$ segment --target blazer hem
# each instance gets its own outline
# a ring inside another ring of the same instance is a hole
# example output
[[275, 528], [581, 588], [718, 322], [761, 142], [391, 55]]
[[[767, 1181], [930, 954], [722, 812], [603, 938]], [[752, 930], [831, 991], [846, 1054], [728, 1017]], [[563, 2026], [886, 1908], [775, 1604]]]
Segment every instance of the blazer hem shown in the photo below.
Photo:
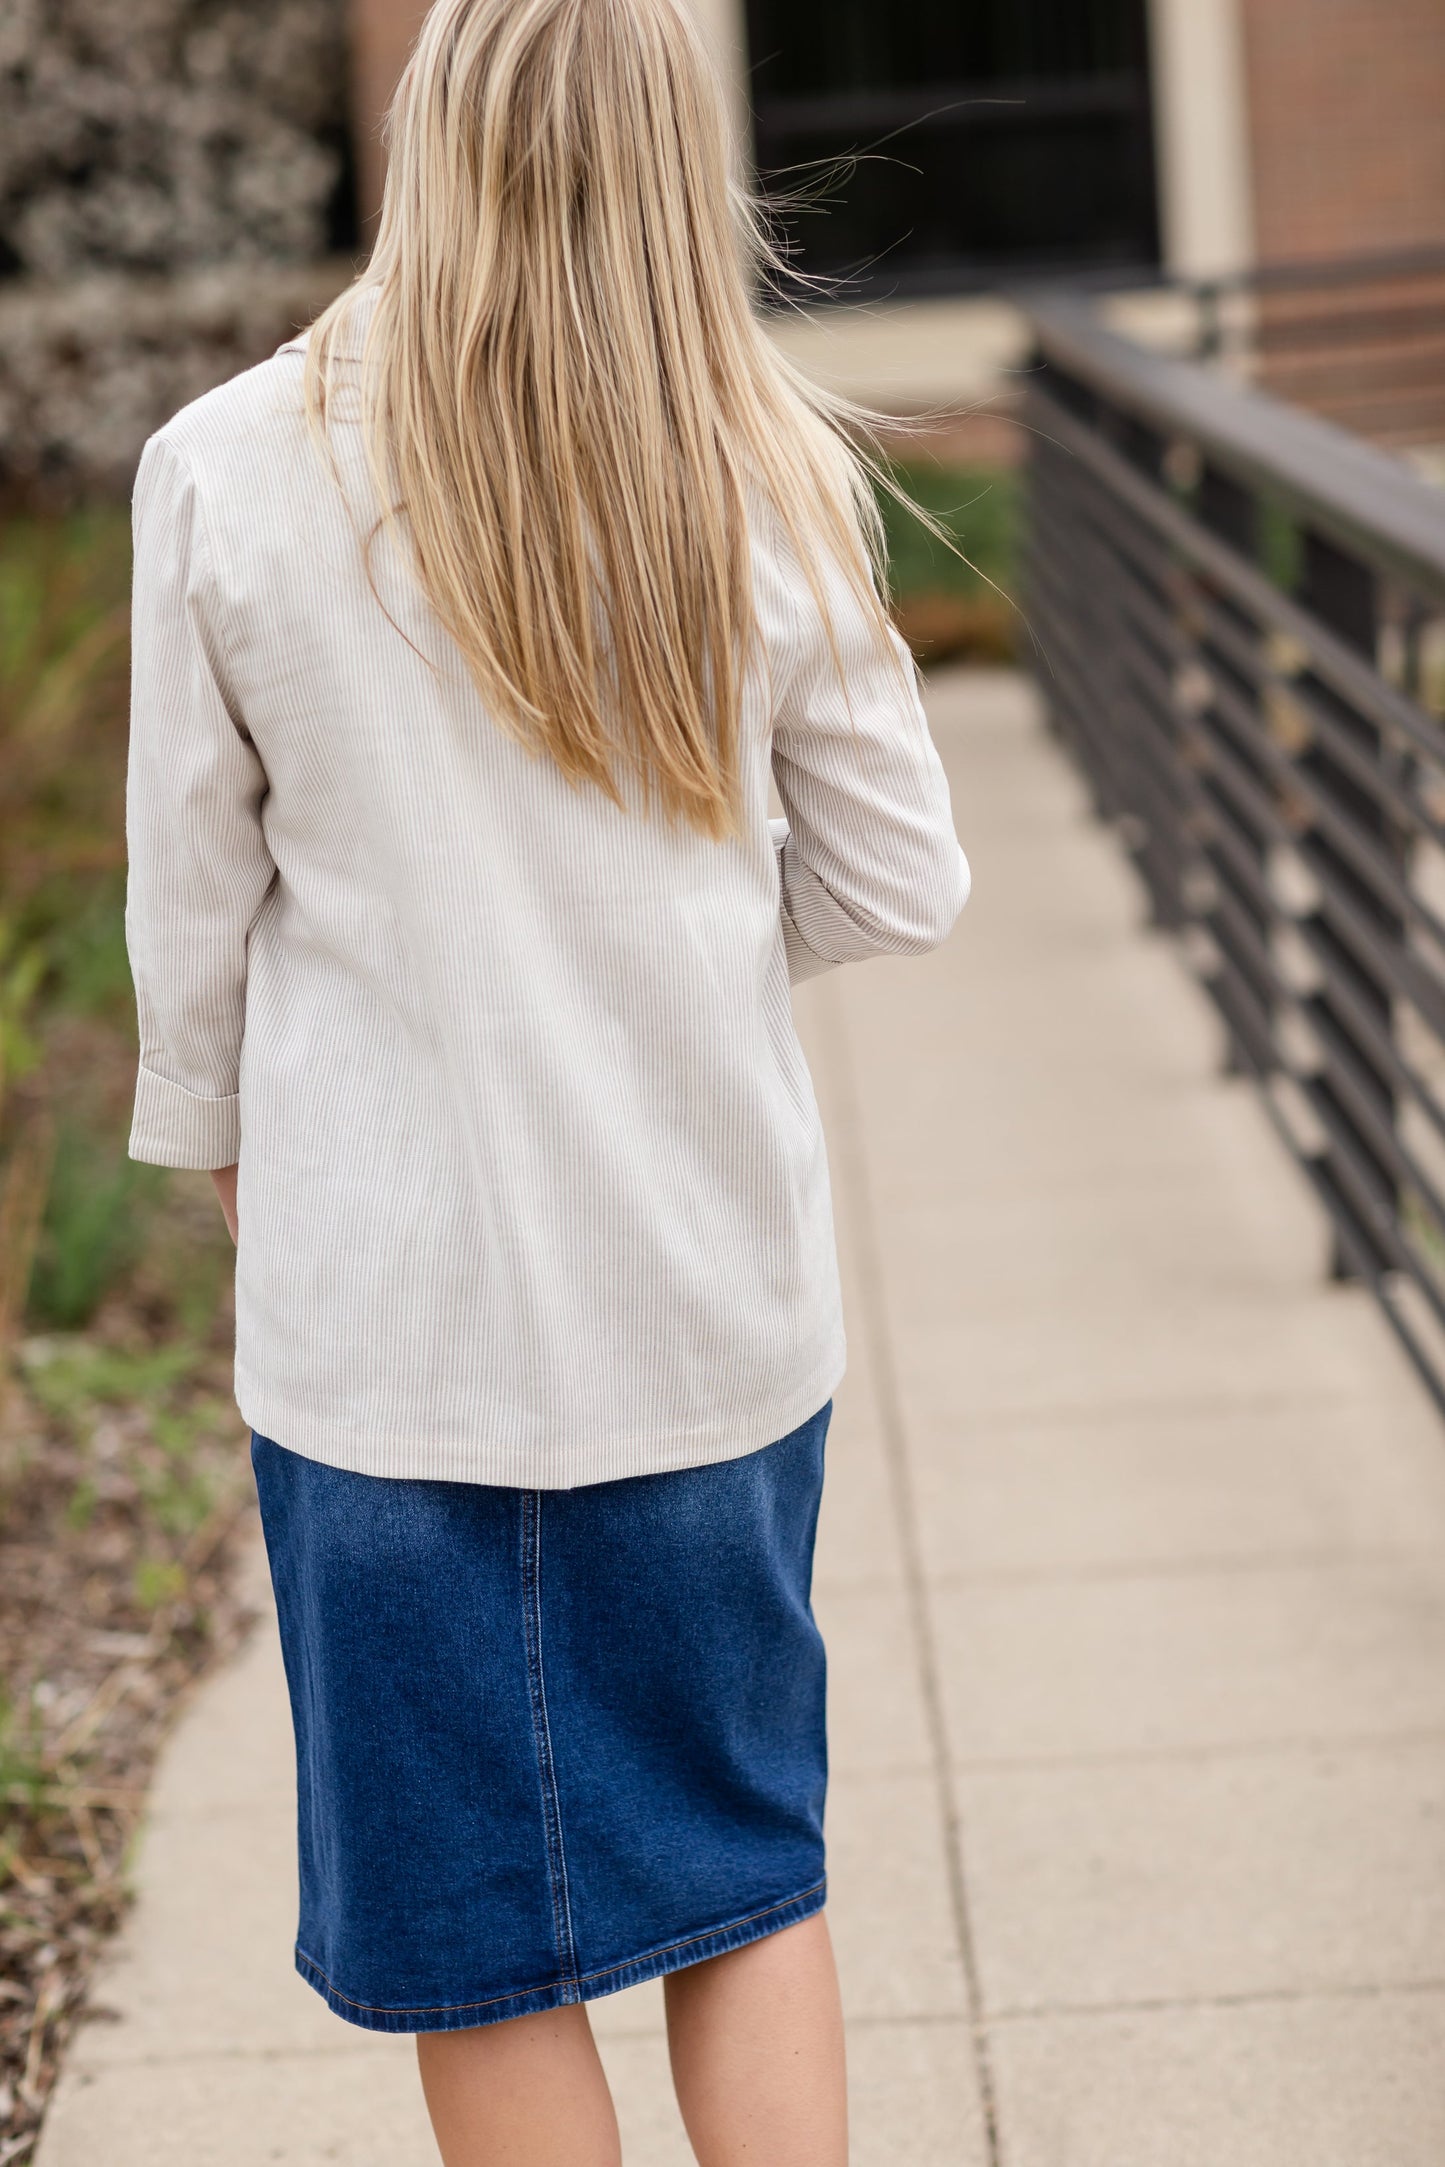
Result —
[[580, 1488], [599, 1482], [681, 1470], [746, 1456], [790, 1434], [831, 1399], [846, 1370], [846, 1341], [840, 1324], [820, 1357], [788, 1393], [760, 1400], [750, 1413], [685, 1431], [669, 1430], [618, 1439], [587, 1435], [588, 1473], [580, 1478], [561, 1463], [575, 1458], [575, 1443], [560, 1436], [555, 1446], [519, 1438], [519, 1426], [500, 1413], [486, 1421], [486, 1434], [415, 1435], [390, 1415], [375, 1428], [321, 1417], [293, 1408], [237, 1369], [236, 1398], [243, 1418], [254, 1433], [310, 1459], [351, 1471], [388, 1478], [464, 1481], [539, 1490]]

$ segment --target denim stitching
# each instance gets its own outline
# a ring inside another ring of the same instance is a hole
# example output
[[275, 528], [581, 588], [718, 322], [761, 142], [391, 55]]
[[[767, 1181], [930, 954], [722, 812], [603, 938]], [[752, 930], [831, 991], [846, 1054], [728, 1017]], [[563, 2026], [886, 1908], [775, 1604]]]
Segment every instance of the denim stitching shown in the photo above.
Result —
[[581, 1982], [586, 1983], [634, 1968], [698, 1943], [721, 1938], [774, 1913], [806, 1901], [826, 1887], [826, 1878], [793, 1896], [722, 1926], [697, 1935], [684, 1938], [635, 1958], [580, 1976]]
[[528, 1681], [542, 1799], [550, 1891], [564, 2000], [578, 1999], [578, 1971], [572, 1925], [558, 1791], [546, 1703], [541, 1640], [540, 1552], [542, 1492], [531, 1490], [522, 1493], [524, 1604]]
[[[765, 1917], [807, 1901], [826, 1886], [826, 1877], [802, 1892], [702, 1934], [686, 1937], [599, 1971], [573, 1976], [576, 1983], [588, 1982], [647, 1964], [701, 1942], [723, 1938]], [[298, 1943], [296, 1954], [325, 1983], [327, 1991], [348, 2006], [381, 2015], [431, 2015], [495, 2006], [500, 2002], [523, 1999], [566, 1986], [565, 1980], [519, 1989], [480, 2001], [443, 2005], [375, 2005], [359, 2002], [341, 1992], [320, 1965]]]
[[318, 1963], [298, 1944], [296, 1952], [303, 1962], [325, 1985], [327, 1993], [350, 2007], [380, 2015], [425, 2015], [453, 2013], [457, 2011], [492, 2007], [500, 2003], [552, 1992], [560, 1985], [560, 1981], [550, 1981], [479, 2001], [444, 2005], [375, 2005], [358, 2001], [342, 1992]]

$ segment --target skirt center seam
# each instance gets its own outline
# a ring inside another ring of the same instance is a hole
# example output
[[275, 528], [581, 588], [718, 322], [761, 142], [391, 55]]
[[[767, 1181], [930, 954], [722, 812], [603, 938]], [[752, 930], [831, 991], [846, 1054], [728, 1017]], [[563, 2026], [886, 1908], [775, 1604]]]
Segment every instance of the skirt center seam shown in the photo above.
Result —
[[541, 1552], [542, 1492], [533, 1490], [522, 1492], [522, 1561], [524, 1622], [529, 1697], [538, 1770], [550, 1892], [562, 2001], [575, 2001], [581, 1998], [570, 1905], [560, 1805], [547, 1709], [542, 1647]]

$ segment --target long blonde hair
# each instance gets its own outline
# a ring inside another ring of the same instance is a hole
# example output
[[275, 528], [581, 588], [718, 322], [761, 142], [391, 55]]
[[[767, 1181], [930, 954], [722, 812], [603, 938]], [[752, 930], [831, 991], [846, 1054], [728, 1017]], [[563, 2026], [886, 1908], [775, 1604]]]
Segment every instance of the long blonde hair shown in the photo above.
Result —
[[839, 566], [885, 641], [887, 618], [874, 578], [880, 535], [869, 458], [848, 435], [861, 411], [809, 384], [764, 334], [751, 298], [773, 251], [759, 207], [731, 181], [721, 94], [685, 0], [435, 0], [401, 80], [388, 118], [389, 168], [377, 245], [367, 269], [312, 327], [305, 372], [307, 412], [324, 433], [354, 308], [369, 299], [359, 410], [384, 519], [404, 522], [422, 585], [494, 717], [576, 783], [594, 783], [618, 803], [629, 772], [646, 803], [715, 837], [737, 826], [740, 693], [754, 643], [747, 500], [759, 491], [789, 535], [821, 607], [825, 557]]

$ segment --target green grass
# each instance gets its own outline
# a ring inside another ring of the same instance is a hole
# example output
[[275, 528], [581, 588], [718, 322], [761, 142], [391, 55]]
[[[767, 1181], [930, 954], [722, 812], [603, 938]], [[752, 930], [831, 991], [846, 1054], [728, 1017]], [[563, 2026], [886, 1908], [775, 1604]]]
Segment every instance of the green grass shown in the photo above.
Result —
[[22, 1806], [33, 1813], [43, 1796], [48, 1778], [45, 1755], [43, 1722], [32, 1700], [22, 1711], [0, 1691], [0, 1803], [11, 1808]]
[[47, 964], [43, 945], [33, 938], [23, 938], [13, 920], [0, 914], [0, 1080], [19, 1081], [38, 1064], [42, 1051], [34, 1029], [34, 1015]]
[[47, 1412], [66, 1419], [90, 1401], [105, 1406], [163, 1402], [170, 1389], [183, 1380], [194, 1362], [194, 1349], [183, 1342], [168, 1341], [157, 1346], [134, 1349], [108, 1346], [102, 1343], [58, 1340], [33, 1346], [24, 1364], [30, 1393]]
[[149, 1222], [166, 1181], [160, 1170], [132, 1162], [112, 1140], [67, 1124], [58, 1136], [29, 1287], [29, 1315], [43, 1329], [76, 1330], [91, 1321], [104, 1298], [137, 1260], [146, 1245]]
[[140, 1610], [149, 1613], [173, 1601], [185, 1583], [185, 1548], [229, 1492], [235, 1468], [219, 1449], [236, 1430], [234, 1410], [217, 1391], [197, 1390], [196, 1376], [204, 1351], [196, 1342], [170, 1336], [157, 1345], [124, 1347], [73, 1334], [27, 1341], [20, 1364], [32, 1404], [59, 1425], [73, 1446], [75, 1472], [64, 1501], [62, 1523], [70, 1533], [82, 1533], [117, 1490], [134, 1500], [143, 1546], [133, 1572], [133, 1595]]
[[1010, 595], [1015, 578], [1020, 514], [1020, 477], [1010, 469], [941, 467], [932, 462], [896, 462], [893, 471], [910, 496], [945, 529], [965, 563], [889, 496], [881, 494], [888, 548], [890, 586], [897, 599], [923, 594], [945, 594], [975, 599], [998, 588]]
[[122, 827], [116, 824], [123, 802], [130, 554], [128, 522], [122, 511], [107, 510], [0, 523], [0, 815], [7, 841], [0, 907], [17, 914], [21, 935], [34, 936], [29, 913], [41, 889], [59, 880], [71, 883], [76, 903], [84, 902], [98, 874], [113, 873], [123, 862]]
[[[124, 511], [0, 523], [0, 1373], [0, 1520], [7, 1572], [0, 1576], [0, 1806], [0, 1910], [5, 1922], [6, 1994], [0, 2025], [0, 2167], [33, 2137], [32, 2095], [16, 2088], [28, 2022], [60, 1968], [78, 1992], [97, 1941], [116, 1923], [136, 1788], [147, 1776], [159, 1710], [199, 1666], [234, 1607], [226, 1588], [230, 1533], [247, 1481], [244, 1434], [228, 1394], [231, 1247], [205, 1177], [136, 1166], [125, 1153], [137, 1050], [123, 916], [129, 537]], [[142, 1635], [147, 1692], [100, 1700], [113, 1658], [99, 1642]], [[69, 1736], [75, 1695], [88, 1696], [95, 1721]]]
[[879, 491], [888, 555], [888, 579], [895, 617], [920, 662], [965, 661], [999, 663], [1014, 659], [1021, 625], [1013, 599], [1018, 547], [1020, 476], [1008, 467], [948, 467], [919, 459], [896, 463], [893, 472], [905, 491], [944, 533], [936, 536], [911, 510]]
[[125, 939], [123, 870], [100, 870], [83, 879], [59, 878], [41, 883], [27, 900], [26, 925], [40, 968], [40, 989], [48, 1005], [72, 1015], [107, 1021], [129, 1036], [133, 1017], [133, 992]]
[[45, 1181], [44, 1208], [5, 1233], [23, 1246], [15, 1267], [31, 1327], [72, 1330], [86, 1325], [144, 1252], [164, 1181], [124, 1157], [124, 1109], [135, 1059], [134, 1011], [124, 939], [124, 783], [128, 657], [129, 523], [123, 510], [103, 508], [0, 523], [0, 822], [6, 837], [0, 872], [0, 1195], [10, 1167]]

